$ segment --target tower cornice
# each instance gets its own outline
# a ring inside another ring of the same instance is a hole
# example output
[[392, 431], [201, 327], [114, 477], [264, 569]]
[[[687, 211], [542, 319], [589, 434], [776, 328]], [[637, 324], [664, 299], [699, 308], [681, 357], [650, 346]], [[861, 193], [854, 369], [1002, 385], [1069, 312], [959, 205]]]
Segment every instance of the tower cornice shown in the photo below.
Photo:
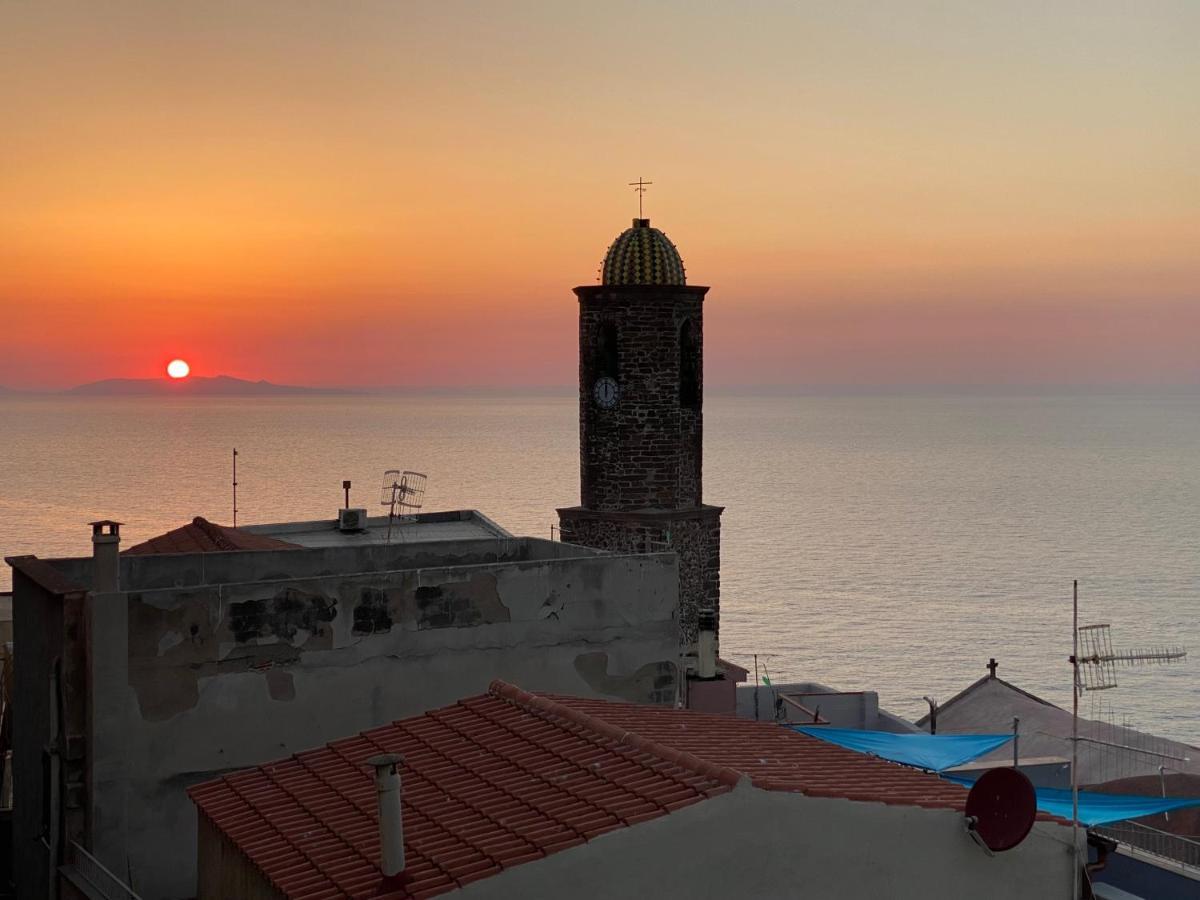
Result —
[[588, 299], [603, 300], [609, 297], [618, 298], [643, 297], [647, 298], [662, 297], [695, 296], [703, 298], [709, 290], [709, 286], [691, 285], [612, 285], [594, 284], [574, 287], [573, 291], [579, 299]]

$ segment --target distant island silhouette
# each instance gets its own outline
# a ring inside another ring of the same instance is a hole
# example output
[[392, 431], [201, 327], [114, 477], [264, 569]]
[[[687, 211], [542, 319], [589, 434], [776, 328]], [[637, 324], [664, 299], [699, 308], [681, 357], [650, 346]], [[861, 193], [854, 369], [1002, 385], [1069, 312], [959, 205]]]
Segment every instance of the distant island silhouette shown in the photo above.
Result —
[[264, 380], [252, 381], [222, 375], [212, 377], [192, 376], [182, 379], [152, 378], [142, 379], [120, 378], [106, 379], [79, 385], [61, 392], [63, 394], [81, 396], [233, 396], [324, 395], [346, 395], [354, 392], [337, 388], [321, 388], [276, 384]]

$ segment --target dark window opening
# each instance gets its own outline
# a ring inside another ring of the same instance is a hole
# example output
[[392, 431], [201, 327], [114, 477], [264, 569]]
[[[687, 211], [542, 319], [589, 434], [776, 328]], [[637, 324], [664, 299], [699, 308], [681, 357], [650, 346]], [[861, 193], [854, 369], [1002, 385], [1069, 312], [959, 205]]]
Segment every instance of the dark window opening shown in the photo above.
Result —
[[700, 403], [700, 355], [696, 331], [693, 320], [689, 318], [684, 321], [680, 329], [679, 350], [680, 355], [679, 376], [679, 397], [681, 406], [687, 408], [697, 408]]
[[618, 335], [616, 323], [610, 321], [605, 321], [600, 324], [598, 331], [594, 357], [595, 377], [608, 376], [615, 378], [618, 376]]

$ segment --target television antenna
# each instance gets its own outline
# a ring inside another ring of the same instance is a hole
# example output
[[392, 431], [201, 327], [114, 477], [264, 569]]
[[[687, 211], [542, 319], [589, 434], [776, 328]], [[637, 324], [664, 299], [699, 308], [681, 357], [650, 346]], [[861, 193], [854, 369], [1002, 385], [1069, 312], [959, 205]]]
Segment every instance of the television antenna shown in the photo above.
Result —
[[[1102, 691], [1117, 687], [1116, 669], [1118, 665], [1170, 664], [1186, 658], [1186, 650], [1180, 647], [1162, 647], [1153, 649], [1115, 652], [1112, 646], [1110, 624], [1079, 626], [1078, 580], [1073, 580], [1073, 652], [1069, 659], [1073, 672], [1073, 701], [1071, 781], [1072, 801], [1072, 846], [1078, 855], [1078, 746], [1079, 698], [1084, 691]], [[1077, 858], [1073, 870], [1073, 896], [1079, 896], [1080, 863]]]
[[1180, 647], [1159, 647], [1135, 651], [1114, 651], [1111, 639], [1111, 625], [1105, 624], [1078, 626], [1079, 642], [1081, 650], [1079, 663], [1083, 689], [1090, 691], [1111, 689], [1118, 686], [1116, 672], [1118, 665], [1167, 664], [1186, 658], [1186, 650]]
[[412, 522], [423, 505], [427, 476], [421, 473], [405, 470], [385, 470], [381, 495], [381, 505], [389, 507], [386, 543], [390, 543], [393, 521]]

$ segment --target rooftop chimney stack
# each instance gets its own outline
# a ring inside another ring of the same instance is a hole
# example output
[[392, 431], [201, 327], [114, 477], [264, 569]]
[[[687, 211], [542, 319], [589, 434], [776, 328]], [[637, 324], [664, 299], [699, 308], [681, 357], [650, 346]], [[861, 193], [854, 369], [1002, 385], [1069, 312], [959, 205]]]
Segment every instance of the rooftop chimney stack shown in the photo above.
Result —
[[92, 528], [93, 558], [93, 593], [103, 593], [119, 591], [119, 553], [120, 535], [119, 530], [121, 523], [109, 520], [101, 520], [90, 523]]
[[710, 608], [699, 610], [697, 617], [698, 634], [697, 647], [697, 675], [703, 679], [710, 679], [716, 677], [717, 654], [716, 649], [716, 612]]
[[401, 797], [401, 780], [398, 768], [403, 761], [401, 754], [388, 753], [375, 756], [367, 760], [367, 764], [374, 767], [378, 802], [379, 828], [382, 872], [387, 878], [398, 876], [405, 868], [405, 859]]

